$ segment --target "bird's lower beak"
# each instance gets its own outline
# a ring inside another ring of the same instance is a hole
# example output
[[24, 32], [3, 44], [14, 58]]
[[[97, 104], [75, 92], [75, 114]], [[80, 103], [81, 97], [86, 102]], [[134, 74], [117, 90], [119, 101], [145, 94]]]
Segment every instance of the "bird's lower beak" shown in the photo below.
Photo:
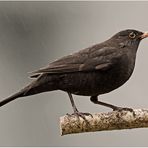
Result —
[[140, 37], [142, 39], [146, 38], [147, 36], [148, 38], [148, 32], [143, 33]]

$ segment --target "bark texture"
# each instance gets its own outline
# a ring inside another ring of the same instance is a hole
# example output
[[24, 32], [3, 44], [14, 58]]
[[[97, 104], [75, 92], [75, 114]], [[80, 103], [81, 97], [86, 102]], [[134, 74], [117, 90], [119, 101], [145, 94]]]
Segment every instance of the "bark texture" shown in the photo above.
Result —
[[60, 123], [61, 135], [71, 134], [78, 133], [87, 132], [91, 132], [109, 130], [119, 130], [124, 129], [141, 128], [148, 127], [148, 110], [146, 109], [134, 109], [133, 112], [129, 111], [121, 110], [123, 111], [114, 111], [106, 113], [98, 113], [92, 114], [92, 118], [91, 116], [85, 116], [86, 120], [80, 117], [78, 118], [77, 116], [73, 115], [66, 115], [62, 117], [60, 117]]

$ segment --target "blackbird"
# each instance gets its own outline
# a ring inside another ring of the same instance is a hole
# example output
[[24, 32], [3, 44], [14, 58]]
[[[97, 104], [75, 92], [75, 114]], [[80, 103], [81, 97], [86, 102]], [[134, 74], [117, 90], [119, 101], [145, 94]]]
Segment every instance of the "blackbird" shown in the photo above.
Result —
[[55, 61], [51, 63], [46, 67], [33, 72], [30, 77], [35, 79], [35, 80], [15, 94], [0, 102], [0, 106], [2, 106], [9, 102], [14, 100], [17, 98], [36, 94], [49, 91], [60, 90], [67, 92], [69, 96], [75, 115], [81, 116], [85, 114], [90, 114], [88, 113], [82, 113], [78, 111], [75, 104], [73, 99], [72, 94], [86, 96], [90, 96], [90, 99], [93, 103], [102, 105], [108, 107], [112, 108], [114, 110], [127, 109], [129, 108], [123, 108], [110, 104], [98, 101], [98, 96], [103, 94], [108, 93], [116, 89], [125, 83], [130, 77], [133, 72], [135, 65], [136, 54], [140, 41], [148, 36], [148, 32], [144, 33], [136, 30], [131, 29], [127, 29], [119, 32], [114, 35], [109, 39], [101, 43], [92, 46], [70, 55], [66, 56]]

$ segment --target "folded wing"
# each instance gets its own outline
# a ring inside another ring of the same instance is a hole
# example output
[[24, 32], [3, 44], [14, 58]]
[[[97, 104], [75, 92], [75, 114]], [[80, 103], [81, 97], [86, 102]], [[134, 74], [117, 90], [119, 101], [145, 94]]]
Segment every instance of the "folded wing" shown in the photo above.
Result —
[[56, 62], [51, 63], [46, 67], [33, 72], [32, 71], [33, 75], [32, 74], [31, 78], [35, 78], [44, 73], [53, 74], [69, 73], [76, 72], [83, 72], [101, 70], [105, 70], [109, 68], [114, 64], [116, 60], [114, 59], [119, 58], [119, 55], [116, 55], [116, 51], [117, 49], [110, 47], [111, 48], [105, 47], [104, 48], [100, 48], [95, 50], [92, 48], [85, 49], [77, 53], [67, 56], [55, 61]]

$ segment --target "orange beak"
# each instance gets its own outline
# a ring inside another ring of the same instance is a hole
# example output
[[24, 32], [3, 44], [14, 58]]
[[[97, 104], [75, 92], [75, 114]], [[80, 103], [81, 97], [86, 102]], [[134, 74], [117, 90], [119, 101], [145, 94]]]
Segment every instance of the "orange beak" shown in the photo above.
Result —
[[146, 38], [147, 36], [148, 38], [148, 32], [144, 32], [140, 37], [142, 39]]

